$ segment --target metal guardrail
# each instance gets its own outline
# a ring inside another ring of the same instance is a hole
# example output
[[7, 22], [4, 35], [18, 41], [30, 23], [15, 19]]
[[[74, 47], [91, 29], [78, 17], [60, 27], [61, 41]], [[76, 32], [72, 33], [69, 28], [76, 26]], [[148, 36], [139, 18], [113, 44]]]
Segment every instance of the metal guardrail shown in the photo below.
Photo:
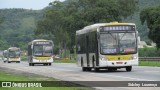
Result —
[[160, 61], [160, 57], [139, 57], [139, 61]]

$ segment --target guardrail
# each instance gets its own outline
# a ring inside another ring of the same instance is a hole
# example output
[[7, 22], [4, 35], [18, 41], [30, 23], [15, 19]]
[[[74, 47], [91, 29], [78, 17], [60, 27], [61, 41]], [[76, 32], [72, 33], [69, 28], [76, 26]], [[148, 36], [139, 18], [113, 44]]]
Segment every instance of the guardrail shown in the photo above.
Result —
[[139, 57], [139, 61], [160, 61], [160, 57]]

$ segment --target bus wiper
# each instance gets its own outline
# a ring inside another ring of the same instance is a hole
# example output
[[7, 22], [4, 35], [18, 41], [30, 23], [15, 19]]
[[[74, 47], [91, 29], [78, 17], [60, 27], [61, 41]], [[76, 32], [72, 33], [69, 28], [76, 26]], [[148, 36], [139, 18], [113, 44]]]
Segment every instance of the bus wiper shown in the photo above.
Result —
[[117, 38], [113, 36], [112, 33], [108, 32], [112, 37], [115, 41], [116, 39]]
[[121, 38], [119, 39], [122, 40], [122, 39], [126, 34], [125, 32]]

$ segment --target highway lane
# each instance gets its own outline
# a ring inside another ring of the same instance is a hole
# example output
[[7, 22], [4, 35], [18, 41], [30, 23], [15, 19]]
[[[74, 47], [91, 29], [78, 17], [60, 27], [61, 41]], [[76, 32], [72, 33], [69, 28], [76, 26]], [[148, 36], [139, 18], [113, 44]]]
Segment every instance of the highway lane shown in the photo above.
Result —
[[[27, 72], [36, 74], [43, 75], [49, 77], [53, 77], [61, 80], [72, 81], [160, 81], [160, 67], [150, 67], [134, 66], [132, 71], [130, 72], [126, 72], [125, 69], [119, 69], [116, 71], [110, 72], [106, 70], [103, 70], [99, 72], [95, 72], [93, 71], [89, 72], [85, 72], [81, 71], [81, 67], [77, 67], [76, 64], [68, 63], [53, 63], [52, 66], [42, 66], [44, 65], [29, 66], [27, 62], [15, 63], [3, 63], [1, 60], [0, 63], [0, 67], [7, 68], [19, 71]], [[107, 88], [103, 87], [99, 89], [105, 89]], [[110, 88], [111, 90], [114, 88]], [[117, 89], [121, 89], [123, 88], [119, 88]], [[125, 89], [129, 90], [126, 88], [125, 88]], [[143, 90], [142, 87], [141, 89]], [[156, 90], [155, 88], [154, 90]]]

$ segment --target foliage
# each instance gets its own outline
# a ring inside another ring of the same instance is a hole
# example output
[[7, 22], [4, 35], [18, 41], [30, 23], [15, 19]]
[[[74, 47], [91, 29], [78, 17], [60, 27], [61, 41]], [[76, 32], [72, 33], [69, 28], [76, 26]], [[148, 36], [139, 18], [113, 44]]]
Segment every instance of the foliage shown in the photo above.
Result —
[[159, 57], [160, 56], [159, 52], [160, 54], [160, 51], [155, 48], [151, 47], [147, 47], [143, 48], [139, 48], [138, 53], [139, 53], [139, 57]]
[[136, 24], [137, 29], [139, 33], [139, 36], [141, 36], [141, 40], [144, 41], [151, 43], [152, 42], [148, 37], [149, 30], [145, 22], [142, 26], [140, 19], [140, 12], [144, 9], [155, 6], [159, 6], [160, 4], [160, 0], [139, 0], [138, 4], [137, 4], [139, 8], [138, 8], [134, 14], [128, 17], [123, 20], [125, 22], [131, 22]]
[[0, 36], [1, 36], [0, 43], [1, 41], [0, 45], [0, 49], [7, 49], [9, 47], [14, 46], [19, 47], [23, 49], [27, 49], [27, 43], [31, 41], [32, 39], [33, 41], [34, 35], [33, 29], [37, 28], [35, 27], [35, 23], [40, 19], [43, 13], [42, 12], [42, 11], [27, 10], [23, 9], [0, 9], [0, 17], [4, 18], [3, 19], [3, 21], [0, 25], [0, 33], [1, 31]]
[[139, 61], [139, 66], [149, 66], [160, 67], [160, 62], [158, 61]]
[[39, 21], [37, 25], [37, 29], [35, 31], [36, 34], [53, 34], [54, 38], [55, 45], [61, 46], [58, 48], [65, 49], [68, 47], [69, 49], [73, 48], [75, 41], [75, 34], [76, 30], [82, 29], [85, 26], [96, 23], [101, 23], [115, 21], [121, 21], [122, 19], [122, 17], [126, 17], [130, 15], [135, 11], [136, 3], [137, 3], [136, 0], [74, 0], [67, 0], [64, 2], [55, 1], [51, 3], [50, 4], [50, 9], [45, 13], [44, 18], [43, 20]]
[[149, 33], [148, 37], [154, 42], [156, 43], [158, 49], [159, 47], [160, 49], [160, 40], [159, 42], [160, 38], [160, 33], [159, 35], [160, 31], [160, 6], [156, 7], [155, 7], [144, 9], [140, 14], [140, 18], [143, 25], [145, 22], [146, 22], [149, 29]]

